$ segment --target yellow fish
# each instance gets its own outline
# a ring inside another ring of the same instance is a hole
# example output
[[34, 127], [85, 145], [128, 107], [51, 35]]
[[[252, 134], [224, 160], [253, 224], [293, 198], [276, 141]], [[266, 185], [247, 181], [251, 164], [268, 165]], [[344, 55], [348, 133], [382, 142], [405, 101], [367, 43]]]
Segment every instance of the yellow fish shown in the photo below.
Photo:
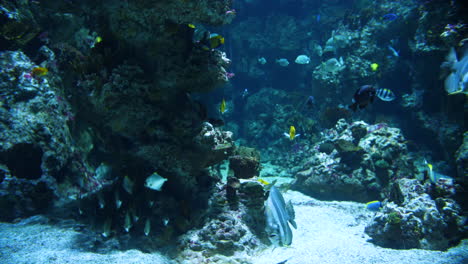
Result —
[[293, 140], [294, 139], [296, 135], [296, 131], [294, 126], [290, 126], [289, 135], [290, 140]]
[[224, 97], [223, 100], [221, 102], [220, 106], [220, 110], [221, 114], [224, 114], [226, 111], [226, 103]]
[[43, 76], [47, 74], [48, 73], [48, 69], [44, 67], [35, 67], [34, 69], [33, 67], [31, 74], [34, 76]]
[[103, 38], [102, 40], [102, 37], [98, 36], [97, 38], [96, 36], [95, 43], [99, 43], [102, 42]]
[[258, 178], [257, 181], [264, 185], [269, 185], [269, 182], [265, 181], [264, 179]]
[[187, 24], [188, 27], [194, 29], [197, 27], [193, 24]]
[[211, 49], [214, 49], [224, 44], [225, 41], [224, 37], [223, 37], [220, 35], [214, 33], [210, 35], [209, 40], [209, 45]]
[[378, 70], [379, 66], [380, 65], [376, 63], [372, 63], [370, 66], [372, 71], [374, 71], [374, 72]]

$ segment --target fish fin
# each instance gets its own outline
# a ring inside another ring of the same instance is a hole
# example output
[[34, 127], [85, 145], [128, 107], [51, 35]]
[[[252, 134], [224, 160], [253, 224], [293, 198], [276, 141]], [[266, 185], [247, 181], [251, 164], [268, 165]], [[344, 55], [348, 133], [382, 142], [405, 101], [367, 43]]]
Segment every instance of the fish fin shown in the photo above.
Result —
[[294, 228], [295, 229], [297, 229], [297, 225], [295, 221], [293, 219], [289, 219], [289, 221]]
[[289, 219], [288, 220], [295, 229], [297, 229], [297, 225], [294, 220], [295, 218], [295, 212], [291, 201], [289, 201], [286, 205], [286, 210], [288, 214]]
[[271, 187], [275, 185], [277, 181], [277, 179], [274, 180], [270, 183], [266, 185], [264, 185], [264, 189], [265, 191], [269, 191], [271, 188]]
[[453, 63], [458, 61], [457, 58], [456, 52], [454, 48], [452, 47], [449, 52], [447, 56], [446, 57], [447, 62], [451, 62]]
[[444, 83], [445, 85], [445, 91], [446, 89], [447, 93], [452, 94], [458, 92], [458, 85], [459, 79], [458, 79], [456, 74], [455, 73], [451, 73], [446, 79]]

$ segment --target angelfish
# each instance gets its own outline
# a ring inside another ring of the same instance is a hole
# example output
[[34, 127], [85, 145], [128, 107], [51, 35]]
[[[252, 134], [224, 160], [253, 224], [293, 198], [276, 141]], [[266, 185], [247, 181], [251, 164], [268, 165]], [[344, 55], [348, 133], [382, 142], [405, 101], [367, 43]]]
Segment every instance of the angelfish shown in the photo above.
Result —
[[293, 236], [289, 223], [297, 230], [297, 226], [294, 220], [295, 216], [294, 210], [290, 200], [286, 206], [286, 204], [282, 195], [280, 191], [273, 185], [270, 189], [269, 195], [267, 201], [265, 202], [265, 206], [266, 226], [265, 230], [271, 243], [276, 246], [286, 246], [291, 245]]

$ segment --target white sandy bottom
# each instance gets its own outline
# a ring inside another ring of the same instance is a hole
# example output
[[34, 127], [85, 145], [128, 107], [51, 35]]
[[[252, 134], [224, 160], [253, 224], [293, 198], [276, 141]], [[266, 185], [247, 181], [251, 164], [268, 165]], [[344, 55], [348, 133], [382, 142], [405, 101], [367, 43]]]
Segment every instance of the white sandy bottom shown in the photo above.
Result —
[[414, 249], [410, 250], [397, 250], [382, 248], [368, 242], [369, 238], [364, 232], [364, 228], [372, 218], [373, 213], [365, 209], [363, 204], [348, 202], [327, 202], [319, 201], [293, 191], [288, 191], [284, 195], [286, 201], [292, 200], [295, 210], [298, 229], [293, 231], [293, 241], [292, 246], [265, 250], [253, 257], [252, 262], [256, 264], [275, 264], [285, 260], [287, 264], [312, 263], [329, 264], [368, 264], [372, 263], [381, 264], [387, 263], [400, 264], [422, 264], [426, 263], [435, 264], [447, 264], [468, 263], [468, 239], [458, 246], [446, 252]]
[[[298, 229], [293, 231], [294, 236], [292, 245], [288, 247], [262, 250], [254, 256], [246, 256], [241, 253], [234, 258], [223, 258], [234, 260], [244, 259], [254, 264], [275, 264], [287, 260], [286, 264], [384, 264], [457, 264], [468, 263], [468, 240], [464, 240], [458, 247], [453, 248], [446, 252], [423, 250], [395, 250], [378, 247], [367, 241], [369, 237], [364, 234], [364, 228], [371, 219], [373, 213], [366, 210], [363, 204], [348, 202], [325, 202], [316, 200], [294, 191], [288, 191], [284, 195], [286, 201], [292, 200], [295, 208]], [[138, 250], [116, 251], [104, 254], [90, 252], [79, 248], [77, 240], [80, 236], [79, 232], [73, 230], [73, 226], [67, 227], [61, 227], [35, 222], [33, 217], [17, 224], [0, 223], [0, 264], [14, 264], [65, 263], [126, 264], [148, 263], [159, 264], [175, 263], [158, 253], [144, 253]], [[234, 261], [229, 263], [242, 263]]]

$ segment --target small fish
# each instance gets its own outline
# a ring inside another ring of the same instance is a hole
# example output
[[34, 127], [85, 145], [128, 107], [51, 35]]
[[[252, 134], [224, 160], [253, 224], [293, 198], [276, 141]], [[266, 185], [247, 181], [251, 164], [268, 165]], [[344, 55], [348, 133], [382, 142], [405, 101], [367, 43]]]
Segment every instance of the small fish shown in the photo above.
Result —
[[106, 220], [103, 225], [103, 232], [101, 233], [103, 237], [107, 238], [108, 237], [111, 235], [111, 230], [112, 220], [113, 219], [110, 218], [106, 219]]
[[292, 257], [289, 258], [283, 261], [276, 263], [277, 264], [285, 264], [289, 261], [288, 260], [292, 258]]
[[316, 101], [314, 97], [315, 96], [309, 96], [306, 101], [306, 105], [308, 109], [309, 107], [310, 109], [314, 107], [316, 105]]
[[366, 203], [366, 206], [365, 204], [366, 209], [370, 210], [371, 211], [378, 211], [379, 209], [382, 205], [383, 204], [379, 201], [373, 201]]
[[231, 14], [229, 15], [235, 15], [236, 14], [236, 10], [234, 9], [233, 9], [226, 11], [225, 14], [227, 15]]
[[145, 183], [145, 187], [146, 187], [153, 190], [160, 191], [161, 191], [163, 185], [167, 180], [167, 179], [162, 177], [157, 173], [155, 172], [149, 176], [146, 180]]
[[295, 138], [296, 134], [296, 130], [294, 126], [290, 126], [289, 135], [290, 140], [293, 140]]
[[453, 178], [446, 175], [441, 174], [434, 171], [433, 170], [433, 165], [424, 160], [425, 164], [427, 165], [426, 174], [429, 179], [431, 182], [431, 183], [435, 184], [439, 182], [439, 180], [453, 180]]
[[145, 222], [144, 232], [145, 236], [148, 236], [151, 230], [151, 225], [150, 220], [148, 217]]
[[281, 66], [283, 67], [287, 67], [289, 65], [289, 61], [287, 59], [283, 58], [279, 59], [277, 59], [276, 62], [277, 63]]
[[224, 114], [226, 111], [226, 103], [224, 97], [221, 102], [220, 107], [219, 109], [221, 114]]
[[125, 176], [123, 180], [123, 184], [122, 182], [123, 188], [127, 193], [132, 194], [133, 192], [134, 183], [133, 182], [128, 176]]
[[261, 64], [263, 65], [267, 63], [267, 60], [263, 57], [259, 58], [256, 60]]
[[114, 194], [116, 208], [119, 209], [121, 207], [122, 203], [122, 201], [120, 199], [120, 195], [118, 191], [117, 190]]
[[393, 13], [389, 13], [384, 15], [383, 14], [382, 18], [387, 21], [392, 21], [398, 18], [398, 15], [397, 15]]
[[164, 218], [163, 221], [164, 226], [167, 226], [169, 223], [170, 219], [168, 218]]
[[208, 51], [217, 48], [225, 43], [225, 39], [221, 35], [214, 33], [210, 33], [210, 32], [203, 29], [196, 28], [192, 28], [191, 26], [188, 27], [194, 30], [193, 41], [196, 45], [197, 45], [202, 49]]
[[300, 55], [295, 59], [295, 63], [300, 64], [309, 64], [310, 62], [310, 58], [306, 55]]
[[294, 220], [295, 216], [294, 210], [290, 200], [287, 206], [282, 195], [280, 191], [273, 185], [270, 189], [268, 198], [265, 204], [266, 227], [265, 230], [271, 243], [276, 246], [287, 246], [291, 245], [293, 236], [292, 231], [288, 223], [289, 222], [294, 228], [298, 228]]
[[103, 39], [101, 38], [103, 37], [97, 36], [95, 39], [95, 43], [101, 43]]
[[98, 193], [97, 196], [98, 200], [99, 208], [102, 209], [105, 207], [105, 201], [102, 193]]
[[213, 49], [217, 48], [225, 43], [225, 38], [220, 35], [215, 33], [211, 33], [208, 40], [209, 44], [209, 46], [212, 50]]
[[127, 211], [125, 215], [124, 224], [124, 229], [126, 232], [130, 232], [129, 231], [132, 227], [132, 222], [131, 217], [129, 211]]
[[393, 55], [393, 56], [398, 57], [399, 57], [399, 53], [392, 47], [389, 45], [388, 48], [391, 52]]
[[48, 73], [48, 69], [44, 67], [36, 67], [32, 69], [31, 74], [34, 76], [44, 76]]
[[441, 66], [441, 68], [446, 69], [449, 74], [446, 78], [444, 84], [446, 92], [450, 95], [461, 93], [468, 94], [468, 47], [465, 47], [465, 52], [461, 58], [457, 58], [457, 55], [455, 49], [451, 48], [449, 53], [446, 58], [446, 60]]
[[378, 70], [379, 66], [380, 65], [376, 63], [372, 63], [370, 66], [371, 70], [374, 72], [376, 72]]
[[376, 94], [376, 90], [374, 86], [370, 85], [363, 85], [356, 91], [353, 97], [352, 104], [348, 106], [351, 110], [355, 111], [358, 109], [362, 109], [368, 105], [368, 104], [373, 102], [374, 99]]
[[244, 90], [242, 94], [242, 98], [245, 98], [249, 93], [247, 88], [245, 89]]
[[396, 95], [390, 89], [382, 88], [378, 88], [376, 92], [376, 96], [383, 101], [393, 101], [396, 97]]
[[321, 16], [322, 15], [318, 14], [316, 16], [316, 21], [317, 23], [320, 22]]
[[133, 223], [138, 222], [139, 218], [140, 219], [136, 212], [137, 211], [133, 208], [130, 209], [130, 210], [133, 222]]
[[191, 23], [187, 24], [188, 27], [194, 29], [197, 27], [193, 24], [189, 24]]
[[269, 185], [270, 183], [264, 180], [265, 179], [258, 178], [257, 181], [264, 185]]

